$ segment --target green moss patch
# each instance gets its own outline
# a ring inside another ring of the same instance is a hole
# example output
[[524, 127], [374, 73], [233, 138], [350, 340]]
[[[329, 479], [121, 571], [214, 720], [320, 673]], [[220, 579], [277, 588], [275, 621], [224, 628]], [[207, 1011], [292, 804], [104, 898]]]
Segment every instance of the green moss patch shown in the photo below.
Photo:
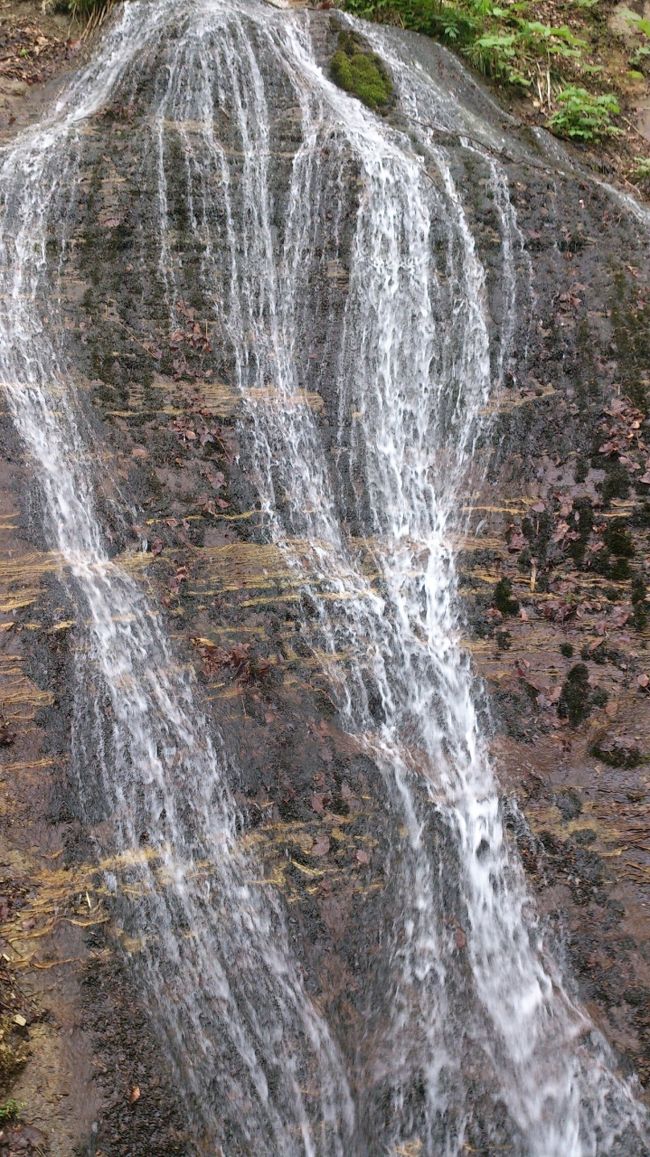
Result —
[[635, 553], [635, 547], [631, 536], [623, 519], [615, 519], [610, 522], [606, 528], [603, 537], [604, 544], [610, 552], [618, 557], [629, 558], [633, 557]]
[[590, 753], [609, 766], [616, 768], [630, 769], [636, 767], [644, 761], [637, 745], [634, 741], [626, 737], [618, 737], [614, 738], [607, 738], [591, 746]]
[[519, 609], [519, 602], [513, 597], [512, 590], [512, 585], [509, 579], [505, 578], [501, 578], [497, 583], [494, 590], [492, 601], [492, 605], [505, 615], [516, 615]]
[[563, 684], [557, 710], [559, 718], [567, 719], [571, 727], [576, 727], [588, 718], [594, 708], [604, 706], [608, 697], [606, 692], [600, 688], [591, 688], [589, 681], [588, 668], [582, 663], [578, 663], [570, 669]]
[[386, 109], [393, 98], [393, 84], [380, 58], [365, 48], [361, 40], [352, 33], [340, 32], [338, 42], [338, 48], [331, 61], [330, 70], [332, 78], [340, 88], [361, 100], [368, 107], [377, 111]]

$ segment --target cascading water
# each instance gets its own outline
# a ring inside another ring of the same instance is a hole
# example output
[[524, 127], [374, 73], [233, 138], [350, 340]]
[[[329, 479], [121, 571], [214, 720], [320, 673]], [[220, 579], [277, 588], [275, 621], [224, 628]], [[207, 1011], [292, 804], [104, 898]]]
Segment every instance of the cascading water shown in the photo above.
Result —
[[[226, 756], [211, 741], [188, 678], [175, 672], [169, 646], [154, 613], [134, 581], [109, 559], [97, 518], [91, 472], [71, 369], [48, 321], [54, 289], [47, 259], [48, 230], [66, 227], [66, 199], [76, 178], [84, 118], [96, 109], [156, 29], [155, 8], [129, 10], [94, 67], [77, 82], [48, 125], [26, 136], [8, 155], [2, 167], [2, 297], [0, 371], [17, 428], [37, 464], [51, 541], [63, 558], [80, 619], [87, 622], [82, 642], [87, 652], [79, 664], [74, 761], [82, 797], [90, 788], [91, 768], [97, 768], [106, 812], [114, 820], [114, 848], [132, 855], [132, 883], [143, 894], [134, 922], [144, 938], [139, 963], [156, 1016], [176, 1058], [193, 1057], [184, 1075], [209, 1138], [229, 1143], [229, 1152], [347, 1154], [350, 1149], [354, 1113], [342, 1060], [327, 1028], [306, 993], [292, 958], [281, 913], [251, 882], [255, 872], [237, 847], [237, 811], [228, 787]], [[310, 1082], [317, 1105], [307, 1104], [304, 1082]]]
[[[480, 1100], [486, 1147], [534, 1157], [638, 1154], [645, 1121], [602, 1040], [566, 992], [545, 947], [518, 866], [507, 845], [470, 668], [460, 645], [453, 543], [464, 524], [458, 513], [482, 431], [482, 409], [507, 367], [517, 311], [529, 300], [529, 267], [492, 133], [416, 68], [389, 33], [367, 32], [395, 76], [402, 132], [335, 88], [316, 61], [308, 17], [275, 13], [246, 0], [196, 0], [181, 17], [173, 0], [127, 5], [90, 66], [76, 79], [48, 120], [5, 149], [0, 172], [0, 371], [17, 428], [36, 464], [52, 546], [60, 553], [80, 624], [74, 759], [82, 800], [101, 790], [115, 850], [133, 856], [133, 879], [142, 896], [129, 921], [144, 937], [136, 965], [205, 1137], [206, 1152], [334, 1155], [461, 1154]], [[269, 531], [304, 584], [310, 641], [325, 652], [342, 724], [379, 768], [392, 833], [387, 875], [392, 901], [382, 960], [369, 966], [366, 1032], [355, 1055], [346, 1056], [305, 988], [289, 942], [279, 900], [254, 886], [255, 866], [241, 850], [226, 751], [211, 739], [190, 679], [177, 669], [161, 624], [138, 584], [108, 556], [94, 494], [91, 436], [74, 384], [74, 356], [53, 317], [73, 224], [72, 194], [85, 153], [84, 124], [110, 100], [133, 101], [145, 69], [156, 72], [142, 157], [143, 188], [154, 189], [146, 210], [158, 216], [158, 275], [173, 328], [189, 274], [173, 237], [175, 214], [182, 212], [201, 241], [198, 279], [223, 341], [219, 353], [245, 399], [243, 442]], [[457, 134], [491, 188], [501, 242], [503, 315], [496, 343], [490, 337], [486, 280], [445, 133]], [[270, 176], [276, 93], [296, 109], [299, 140], [288, 156], [280, 204]], [[328, 261], [344, 271], [344, 310], [334, 325], [324, 273]], [[328, 383], [337, 400], [326, 432], [304, 398]], [[320, 363], [311, 358], [310, 331], [324, 333]], [[468, 941], [462, 961], [455, 947], [459, 927]], [[58, 263], [48, 253], [54, 235]]]

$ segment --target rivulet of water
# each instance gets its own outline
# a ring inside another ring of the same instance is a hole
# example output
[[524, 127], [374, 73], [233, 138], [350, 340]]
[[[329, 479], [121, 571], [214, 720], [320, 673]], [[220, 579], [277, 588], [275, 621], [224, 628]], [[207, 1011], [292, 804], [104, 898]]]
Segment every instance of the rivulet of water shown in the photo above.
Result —
[[[377, 29], [365, 31], [390, 68], [398, 91], [395, 117], [383, 120], [332, 85], [318, 59], [309, 15], [276, 13], [252, 0], [193, 0], [180, 14], [175, 0], [126, 5], [89, 66], [73, 83], [47, 121], [3, 150], [0, 176], [0, 371], [12, 413], [43, 488], [46, 527], [79, 610], [79, 663], [74, 758], [82, 801], [101, 787], [118, 852], [131, 856], [142, 897], [131, 921], [143, 932], [138, 972], [212, 1151], [228, 1154], [461, 1155], [479, 1117], [486, 1151], [533, 1157], [635, 1155], [643, 1149], [645, 1121], [604, 1042], [568, 994], [548, 953], [516, 857], [508, 846], [470, 665], [461, 647], [454, 544], [463, 527], [486, 403], [508, 367], [517, 321], [535, 291], [507, 180], [489, 129], [411, 61], [399, 37]], [[306, 990], [292, 955], [280, 901], [254, 886], [255, 866], [239, 847], [227, 752], [211, 735], [190, 679], [177, 668], [162, 625], [139, 585], [109, 557], [97, 511], [91, 437], [75, 387], [74, 357], [56, 325], [59, 287], [72, 229], [71, 194], [84, 159], [84, 125], [109, 101], [143, 101], [141, 76], [150, 75], [140, 165], [157, 231], [156, 270], [172, 328], [190, 275], [174, 227], [181, 211], [201, 249], [191, 274], [221, 337], [219, 355], [245, 401], [242, 443], [269, 532], [301, 579], [309, 613], [304, 630], [325, 654], [341, 724], [375, 763], [391, 828], [382, 961], [369, 966], [366, 1030], [353, 1055], [345, 1055]], [[464, 150], [490, 187], [500, 242], [502, 317], [495, 337], [490, 323], [487, 281], [457, 165]], [[293, 109], [293, 139], [277, 142], [277, 119]], [[327, 424], [306, 401], [316, 390], [326, 399]], [[57, 240], [57, 264], [47, 254], [53, 235]]]

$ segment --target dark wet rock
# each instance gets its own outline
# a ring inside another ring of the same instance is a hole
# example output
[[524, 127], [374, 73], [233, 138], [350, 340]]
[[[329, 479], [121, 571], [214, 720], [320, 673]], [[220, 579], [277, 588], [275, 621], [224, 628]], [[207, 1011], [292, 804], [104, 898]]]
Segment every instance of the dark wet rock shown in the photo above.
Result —
[[47, 1137], [45, 1133], [31, 1125], [19, 1123], [0, 1128], [0, 1157], [13, 1157], [17, 1154], [25, 1155], [25, 1157], [38, 1157], [48, 1152]]
[[631, 1005], [637, 1008], [646, 1010], [650, 1009], [650, 990], [636, 987], [626, 989], [623, 993], [623, 998], [627, 1004]]
[[579, 795], [575, 790], [568, 789], [556, 795], [555, 800], [556, 805], [564, 820], [571, 820], [576, 818], [582, 813], [582, 802]]
[[15, 731], [12, 730], [8, 723], [0, 720], [0, 747], [9, 747], [14, 744], [16, 737]]
[[640, 764], [643, 757], [637, 742], [629, 736], [608, 736], [592, 746], [592, 754], [610, 766], [616, 768], [634, 768]]
[[[574, 842], [580, 845], [589, 845], [597, 841], [598, 837], [596, 831], [588, 828], [584, 828], [573, 833], [572, 838]], [[565, 818], [573, 818], [575, 817], [569, 816]], [[577, 814], [580, 814], [580, 808]]]
[[[382, 1029], [373, 1019], [373, 993], [362, 991], [364, 963], [377, 949], [384, 911], [396, 901], [382, 867], [387, 858], [383, 787], [376, 767], [340, 732], [327, 678], [316, 668], [299, 623], [310, 607], [265, 550], [269, 538], [240, 454], [246, 422], [232, 389], [230, 368], [200, 288], [201, 243], [183, 217], [181, 170], [169, 196], [184, 259], [180, 331], [171, 335], [159, 275], [150, 185], [139, 186], [144, 88], [128, 110], [111, 108], [89, 122], [69, 281], [63, 289], [67, 329], [88, 382], [87, 416], [98, 445], [113, 459], [124, 493], [138, 510], [136, 526], [125, 525], [109, 486], [101, 508], [116, 554], [146, 540], [146, 572], [181, 657], [199, 671], [205, 696], [240, 761], [238, 788], [246, 833], [291, 906], [291, 932], [313, 989], [350, 1049]], [[625, 256], [641, 244], [633, 223], [598, 184], [552, 167], [541, 155], [535, 166], [515, 155], [508, 165], [526, 249], [519, 256], [520, 273], [533, 253], [536, 303], [530, 319], [523, 301], [508, 374], [479, 452], [488, 483], [477, 486], [475, 525], [484, 518], [497, 545], [461, 553], [461, 592], [476, 662], [487, 682], [494, 711], [498, 768], [522, 803], [537, 839], [520, 818], [510, 826], [542, 905], [560, 887], [570, 960], [605, 1029], [643, 1076], [648, 1070], [633, 1017], [641, 1006], [633, 1000], [614, 1016], [623, 983], [640, 992], [648, 930], [631, 904], [625, 935], [615, 942], [607, 920], [629, 910], [612, 892], [636, 895], [644, 854], [633, 850], [620, 817], [619, 784], [606, 767], [634, 772], [640, 760], [593, 769], [586, 730], [610, 700], [628, 725], [649, 706], [642, 679], [648, 663], [641, 643], [631, 642], [626, 616], [642, 632], [646, 598], [640, 560], [647, 554], [648, 502], [639, 471], [602, 445], [620, 438], [633, 447], [632, 466], [644, 460], [644, 431], [630, 410], [616, 410], [620, 381], [628, 382], [634, 408], [644, 401], [635, 385], [646, 339], [636, 331], [644, 306]], [[114, 961], [88, 968], [85, 1014], [95, 1038], [102, 1102], [98, 1131], [81, 1152], [148, 1157], [190, 1153], [187, 1111], [125, 971]], [[34, 683], [57, 696], [37, 717], [49, 737], [48, 754], [64, 764], [71, 710], [61, 589], [53, 580], [41, 601], [18, 617], [31, 631]], [[469, 213], [487, 278], [495, 330], [502, 306], [499, 226], [479, 165], [458, 141], [447, 140], [457, 173], [476, 194]], [[329, 277], [321, 315], [313, 318], [313, 351], [304, 378], [322, 397], [324, 438], [336, 425], [335, 370], [325, 356], [327, 325], [340, 326], [347, 274], [338, 266]], [[291, 93], [283, 92], [272, 144], [273, 185], [281, 192], [298, 142]], [[486, 1154], [504, 1140], [503, 1109], [487, 1096], [467, 1141]], [[72, 827], [79, 814], [75, 785], [62, 776], [51, 802], [51, 821]], [[66, 864], [92, 860], [93, 838], [73, 830], [67, 838]], [[622, 783], [626, 825], [633, 830], [644, 792], [634, 777]], [[115, 951], [99, 930], [86, 933], [92, 952]], [[85, 801], [95, 824], [106, 820], [100, 799]], [[324, 60], [337, 39], [323, 27]], [[596, 663], [601, 694], [592, 686], [589, 663]], [[376, 696], [370, 706], [380, 723], [382, 705]], [[464, 932], [453, 931], [460, 959]]]
[[576, 873], [585, 881], [590, 884], [597, 885], [603, 882], [604, 874], [604, 867], [603, 862], [600, 856], [583, 848], [579, 848], [574, 854], [573, 861]]
[[[86, 967], [84, 985], [84, 1010], [89, 1028], [95, 1033], [99, 1059], [95, 1077], [102, 1093], [103, 1111], [87, 1142], [77, 1150], [75, 1157], [104, 1153], [117, 1157], [190, 1157], [196, 1152], [186, 1120], [186, 1109], [174, 1084], [173, 1077], [161, 1061], [159, 1041], [153, 1036], [149, 1017], [132, 985], [131, 979], [117, 960], [104, 957], [103, 961], [99, 955]], [[98, 942], [96, 948], [107, 947]]]

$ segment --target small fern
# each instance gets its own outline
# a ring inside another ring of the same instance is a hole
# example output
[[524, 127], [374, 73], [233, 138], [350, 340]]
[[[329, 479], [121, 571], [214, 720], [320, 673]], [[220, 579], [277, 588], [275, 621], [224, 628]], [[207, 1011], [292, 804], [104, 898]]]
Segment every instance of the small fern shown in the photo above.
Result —
[[595, 95], [580, 86], [568, 85], [557, 96], [558, 107], [547, 122], [548, 127], [558, 136], [589, 142], [620, 133], [620, 130], [614, 124], [612, 118], [620, 113], [620, 108], [617, 98], [613, 93]]

